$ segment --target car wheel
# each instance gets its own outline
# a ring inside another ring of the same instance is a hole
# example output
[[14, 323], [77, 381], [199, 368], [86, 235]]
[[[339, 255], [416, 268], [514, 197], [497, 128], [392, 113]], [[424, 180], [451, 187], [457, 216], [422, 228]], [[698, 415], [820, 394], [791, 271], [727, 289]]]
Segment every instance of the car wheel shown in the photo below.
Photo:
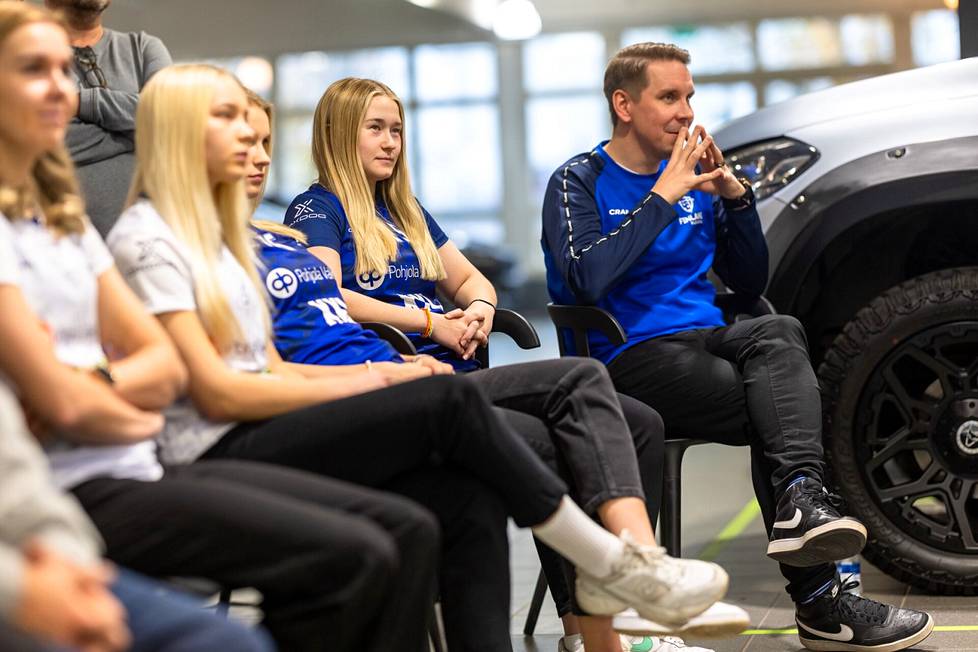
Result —
[[846, 500], [850, 514], [862, 520], [871, 535], [863, 555], [886, 573], [927, 591], [948, 594], [978, 594], [978, 268], [968, 267], [936, 272], [917, 277], [885, 292], [859, 311], [832, 344], [818, 370], [823, 394], [824, 431], [833, 484]]

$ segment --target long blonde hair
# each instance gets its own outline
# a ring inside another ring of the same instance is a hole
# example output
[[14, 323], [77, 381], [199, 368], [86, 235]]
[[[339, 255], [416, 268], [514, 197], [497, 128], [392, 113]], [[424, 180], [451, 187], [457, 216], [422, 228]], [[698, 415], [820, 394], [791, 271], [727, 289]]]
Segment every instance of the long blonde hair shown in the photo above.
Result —
[[[265, 296], [256, 268], [257, 263], [248, 222], [250, 213], [242, 178], [232, 183], [219, 183], [213, 192], [208, 177], [205, 150], [205, 132], [216, 85], [222, 77], [237, 81], [230, 73], [209, 65], [185, 64], [165, 68], [153, 76], [141, 92], [136, 117], [136, 168], [127, 203], [131, 204], [145, 194], [176, 235], [189, 248], [198, 311], [206, 331], [220, 351], [226, 351], [243, 331], [231, 309], [229, 299], [218, 282], [217, 266], [222, 245], [226, 245], [250, 277], [261, 297]], [[264, 313], [265, 326], [268, 330], [268, 314]]]
[[386, 271], [389, 263], [397, 258], [397, 241], [390, 229], [378, 218], [375, 203], [377, 197], [373, 195], [358, 153], [358, 136], [370, 102], [376, 97], [387, 97], [397, 104], [402, 126], [402, 148], [391, 177], [377, 183], [377, 194], [383, 202], [396, 226], [405, 233], [419, 260], [422, 278], [435, 281], [445, 278], [446, 273], [419, 205], [412, 192], [408, 168], [403, 104], [390, 88], [374, 79], [345, 78], [330, 84], [318, 104], [314, 115], [312, 151], [321, 184], [337, 196], [343, 207], [350, 225], [356, 252], [355, 274]]
[[[19, 188], [12, 187], [0, 181], [0, 212], [12, 220], [33, 217], [35, 206], [39, 206], [48, 227], [61, 234], [82, 233], [86, 224], [84, 205], [70, 157], [62, 145], [42, 154], [34, 164], [27, 186]], [[25, 25], [44, 22], [52, 23], [64, 29], [66, 25], [60, 16], [40, 7], [21, 2], [0, 2], [0, 45], [15, 31]]]

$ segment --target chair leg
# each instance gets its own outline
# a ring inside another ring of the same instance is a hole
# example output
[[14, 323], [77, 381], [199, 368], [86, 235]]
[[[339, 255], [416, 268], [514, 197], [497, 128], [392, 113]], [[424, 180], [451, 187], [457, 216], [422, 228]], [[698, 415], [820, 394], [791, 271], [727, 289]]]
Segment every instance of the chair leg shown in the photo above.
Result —
[[436, 652], [448, 652], [448, 647], [444, 632], [444, 626], [441, 614], [440, 603], [434, 603], [432, 613], [429, 622], [428, 631], [432, 649]]
[[221, 588], [219, 595], [218, 601], [215, 607], [215, 613], [219, 616], [227, 618], [228, 614], [231, 601], [231, 589], [225, 588]]
[[687, 446], [683, 443], [673, 443], [666, 441], [664, 464], [664, 480], [663, 503], [661, 511], [660, 541], [670, 556], [681, 557], [681, 495], [682, 491], [681, 476], [681, 469], [683, 457]]
[[547, 590], [546, 576], [541, 568], [538, 576], [532, 600], [528, 610], [523, 632], [525, 636], [531, 636], [533, 635]]

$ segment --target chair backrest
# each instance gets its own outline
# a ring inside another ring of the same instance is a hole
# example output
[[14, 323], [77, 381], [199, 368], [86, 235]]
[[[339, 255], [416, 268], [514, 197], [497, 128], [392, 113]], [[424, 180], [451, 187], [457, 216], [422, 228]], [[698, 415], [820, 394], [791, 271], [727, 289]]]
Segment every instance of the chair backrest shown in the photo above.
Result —
[[[568, 354], [567, 347], [569, 334], [574, 346], [574, 355], [590, 357], [590, 351], [587, 335], [588, 330], [596, 331], [604, 335], [613, 346], [619, 346], [627, 342], [627, 336], [617, 319], [609, 312], [596, 306], [562, 305], [551, 303], [546, 307], [557, 332], [559, 352], [562, 357]], [[716, 294], [715, 305], [723, 312], [725, 321], [730, 324], [743, 319], [769, 314], [776, 314], [774, 307], [766, 297], [751, 297], [728, 292]]]

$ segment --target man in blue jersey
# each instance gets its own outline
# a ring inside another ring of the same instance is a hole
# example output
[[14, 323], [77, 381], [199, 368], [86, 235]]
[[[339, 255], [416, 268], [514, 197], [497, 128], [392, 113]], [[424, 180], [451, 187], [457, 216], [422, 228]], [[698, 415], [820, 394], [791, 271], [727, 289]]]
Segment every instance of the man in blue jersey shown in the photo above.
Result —
[[712, 269], [736, 293], [759, 297], [767, 282], [768, 254], [750, 186], [733, 175], [708, 133], [700, 126], [692, 127], [694, 85], [688, 69], [689, 53], [671, 44], [642, 43], [619, 50], [606, 69], [604, 87], [614, 128], [611, 139], [561, 165], [551, 177], [543, 205], [543, 241], [549, 293], [556, 303], [596, 305], [615, 315], [627, 334], [627, 344], [616, 347], [599, 334], [588, 332], [591, 353], [606, 363], [618, 390], [641, 400], [661, 412], [670, 437], [689, 437], [752, 447], [755, 487], [770, 538], [768, 554], [779, 561], [793, 599], [802, 643], [813, 650], [901, 650], [923, 640], [934, 626], [927, 614], [889, 607], [844, 592], [832, 561], [859, 553], [867, 531], [857, 520], [839, 515], [836, 501], [824, 491], [820, 398], [802, 326], [793, 317], [770, 315], [726, 325], [714, 303], [715, 291], [706, 274]]

